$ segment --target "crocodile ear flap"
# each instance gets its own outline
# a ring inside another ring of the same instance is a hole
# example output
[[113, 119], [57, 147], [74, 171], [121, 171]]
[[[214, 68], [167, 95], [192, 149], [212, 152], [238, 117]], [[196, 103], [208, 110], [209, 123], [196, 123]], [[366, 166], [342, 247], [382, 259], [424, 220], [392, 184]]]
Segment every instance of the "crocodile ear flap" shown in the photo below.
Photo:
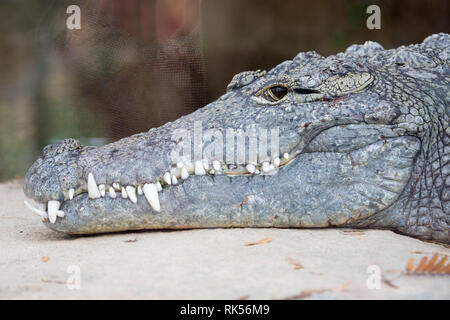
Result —
[[228, 85], [227, 88], [227, 92], [237, 89], [250, 84], [256, 80], [262, 77], [266, 74], [266, 70], [259, 70], [255, 71], [247, 71], [236, 74]]

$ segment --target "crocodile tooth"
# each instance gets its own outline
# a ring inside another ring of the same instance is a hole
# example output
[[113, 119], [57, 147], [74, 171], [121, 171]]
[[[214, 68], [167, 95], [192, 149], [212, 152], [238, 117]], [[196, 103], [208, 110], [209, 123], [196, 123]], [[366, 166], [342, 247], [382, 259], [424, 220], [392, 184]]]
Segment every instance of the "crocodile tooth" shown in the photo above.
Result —
[[127, 186], [126, 188], [126, 192], [129, 198], [133, 203], [137, 203], [136, 188], [132, 186]]
[[160, 205], [158, 192], [157, 187], [155, 184], [145, 184], [143, 188], [143, 191], [146, 198], [148, 202], [153, 209], [154, 210], [158, 212], [160, 211]]
[[256, 168], [254, 173], [256, 174], [260, 174], [260, 170]]
[[56, 221], [57, 216], [62, 217], [64, 217], [64, 212], [60, 210], [59, 209], [61, 205], [62, 204], [58, 201], [54, 200], [49, 200], [48, 203], [48, 213], [49, 219], [51, 223], [55, 223]]
[[31, 205], [28, 201], [24, 200], [24, 204], [31, 210], [35, 213], [42, 217], [43, 218], [48, 219], [48, 215], [47, 212], [36, 208]]
[[251, 173], [254, 173], [256, 168], [255, 167], [253, 164], [247, 164], [246, 167], [247, 171]]
[[190, 174], [193, 174], [194, 172], [194, 164], [188, 161], [184, 161], [184, 166]]
[[70, 191], [68, 192], [69, 196], [69, 200], [72, 200], [74, 196], [74, 191], [76, 191], [72, 188], [68, 190]]
[[109, 190], [109, 196], [114, 199], [115, 197], [116, 199], [116, 193], [113, 187], [110, 187]]
[[195, 163], [195, 170], [194, 168], [195, 175], [205, 175], [206, 173], [206, 172], [203, 166], [201, 161], [199, 160], [198, 159]]
[[265, 172], [269, 172], [270, 170], [270, 166], [268, 162], [263, 162], [262, 167], [262, 171]]
[[206, 170], [210, 169], [209, 168], [209, 164], [208, 159], [203, 159], [202, 162], [203, 168]]
[[105, 195], [105, 191], [106, 187], [105, 184], [100, 184], [98, 187], [99, 190], [102, 197], [106, 196]]
[[171, 185], [171, 176], [169, 172], [166, 172], [163, 177], [165, 183], [169, 185]]
[[157, 181], [156, 186], [158, 192], [162, 191], [162, 187], [159, 181]]
[[289, 154], [288, 153], [284, 153], [283, 156], [283, 158], [288, 159], [289, 158]]
[[101, 196], [100, 192], [98, 188], [94, 177], [92, 173], [89, 173], [88, 176], [88, 190], [89, 198], [92, 199], [100, 198]]
[[175, 175], [172, 175], [171, 180], [172, 185], [176, 185], [178, 182], [178, 180]]
[[180, 162], [177, 162], [176, 166], [178, 167], [176, 168], [182, 168], [184, 165], [182, 161], [178, 161]]
[[219, 161], [215, 160], [214, 160], [212, 164], [214, 169], [214, 170], [219, 171], [220, 171], [221, 167], [221, 165]]
[[138, 195], [143, 195], [143, 191], [141, 186], [139, 186], [138, 185], [137, 190]]
[[120, 184], [116, 182], [115, 181], [112, 185], [112, 186], [115, 190], [116, 191], [120, 191], [121, 189]]
[[277, 158], [273, 159], [273, 162], [274, 166], [278, 167], [280, 164], [280, 158], [279, 157], [275, 157]]
[[184, 180], [188, 178], [189, 176], [189, 174], [186, 168], [184, 166], [181, 170], [181, 178]]
[[121, 194], [122, 198], [127, 199], [125, 198], [129, 198], [128, 197], [127, 193], [124, 187], [121, 187]]

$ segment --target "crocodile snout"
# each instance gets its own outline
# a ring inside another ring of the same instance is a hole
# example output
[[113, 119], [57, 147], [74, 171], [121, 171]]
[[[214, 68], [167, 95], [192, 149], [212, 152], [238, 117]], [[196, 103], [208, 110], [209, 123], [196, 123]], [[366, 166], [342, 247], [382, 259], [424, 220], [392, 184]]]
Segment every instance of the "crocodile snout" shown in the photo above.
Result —
[[41, 156], [37, 159], [25, 175], [24, 184], [24, 191], [27, 197], [31, 198], [40, 203], [45, 203], [50, 200], [61, 201], [69, 197], [69, 192], [70, 188], [81, 188], [80, 179], [83, 173], [83, 169], [79, 162], [79, 158], [85, 151], [92, 147], [84, 147], [77, 139], [65, 139], [60, 142], [48, 145], [43, 148]]

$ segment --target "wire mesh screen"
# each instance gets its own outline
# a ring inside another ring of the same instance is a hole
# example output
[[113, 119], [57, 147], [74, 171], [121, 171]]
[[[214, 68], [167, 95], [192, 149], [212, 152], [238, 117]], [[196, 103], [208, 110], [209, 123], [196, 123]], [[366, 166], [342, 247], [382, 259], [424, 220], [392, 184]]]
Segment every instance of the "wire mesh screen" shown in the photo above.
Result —
[[[205, 67], [200, 38], [199, 1], [116, 1], [79, 1], [78, 4], [82, 11], [81, 28], [70, 30], [56, 17], [52, 25], [50, 47], [50, 57], [60, 60], [60, 65], [76, 87], [75, 89], [85, 101], [77, 110], [84, 117], [92, 113], [105, 137], [113, 140], [139, 132], [175, 119], [182, 114], [189, 113], [205, 103]], [[56, 8], [64, 5], [60, 3], [54, 3]]]

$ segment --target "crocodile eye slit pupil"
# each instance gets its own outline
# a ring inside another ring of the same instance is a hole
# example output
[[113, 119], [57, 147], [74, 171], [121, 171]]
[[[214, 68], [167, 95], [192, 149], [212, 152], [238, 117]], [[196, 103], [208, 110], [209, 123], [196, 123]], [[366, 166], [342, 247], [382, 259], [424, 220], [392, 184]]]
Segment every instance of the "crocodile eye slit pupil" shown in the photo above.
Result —
[[272, 101], [276, 101], [280, 100], [287, 94], [288, 90], [286, 87], [282, 86], [275, 86], [268, 89], [267, 92], [269, 96]]
[[298, 94], [316, 94], [320, 93], [319, 91], [311, 89], [303, 88], [295, 88], [294, 91]]

